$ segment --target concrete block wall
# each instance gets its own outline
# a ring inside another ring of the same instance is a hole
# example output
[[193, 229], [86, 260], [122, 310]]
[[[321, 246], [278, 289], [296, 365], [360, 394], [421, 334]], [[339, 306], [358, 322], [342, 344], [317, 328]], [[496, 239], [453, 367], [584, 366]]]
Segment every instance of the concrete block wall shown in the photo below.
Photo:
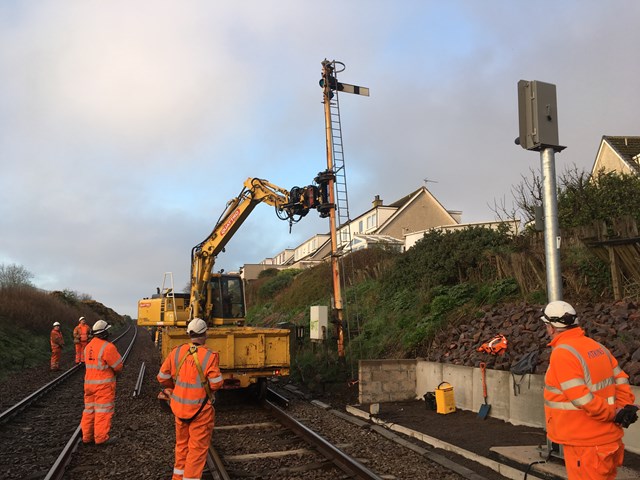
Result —
[[416, 395], [416, 360], [360, 360], [359, 365], [359, 403], [365, 403], [390, 402], [397, 401], [414, 400]]
[[[418, 360], [372, 360], [360, 361], [359, 403], [371, 403], [422, 399], [426, 392], [435, 390], [443, 381], [453, 386], [456, 408], [477, 412], [484, 402], [480, 369], [471, 367]], [[487, 403], [491, 405], [489, 416], [517, 425], [545, 428], [545, 423], [543, 399], [544, 375], [535, 375], [515, 376], [515, 382], [519, 384], [519, 390], [514, 390], [514, 379], [510, 372], [487, 369], [486, 373], [487, 391]], [[625, 430], [624, 442], [628, 451], [640, 454], [640, 421]], [[640, 403], [640, 387], [632, 386], [632, 390], [636, 397], [636, 403]], [[413, 380], [413, 387], [409, 386]]]

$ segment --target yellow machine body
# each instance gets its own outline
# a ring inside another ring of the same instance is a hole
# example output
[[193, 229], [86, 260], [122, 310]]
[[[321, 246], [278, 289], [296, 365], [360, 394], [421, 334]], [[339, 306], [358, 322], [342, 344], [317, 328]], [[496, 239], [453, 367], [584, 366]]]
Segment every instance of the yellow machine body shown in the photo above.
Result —
[[435, 395], [437, 408], [437, 413], [442, 414], [447, 414], [452, 413], [456, 411], [453, 386], [446, 382], [442, 382], [435, 391]]
[[[290, 330], [286, 329], [250, 327], [216, 327], [208, 329], [207, 334], [206, 346], [219, 354], [219, 364], [224, 380], [223, 388], [229, 389], [236, 388], [245, 388], [258, 381], [258, 379], [284, 375], [289, 375], [290, 361]], [[174, 347], [189, 342], [189, 338], [184, 328], [164, 328], [161, 334], [162, 358], [166, 357]]]

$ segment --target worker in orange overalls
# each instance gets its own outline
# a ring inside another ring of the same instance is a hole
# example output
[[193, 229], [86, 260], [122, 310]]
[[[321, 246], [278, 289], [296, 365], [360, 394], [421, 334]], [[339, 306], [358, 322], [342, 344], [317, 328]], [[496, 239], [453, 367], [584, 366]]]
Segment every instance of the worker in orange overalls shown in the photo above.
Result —
[[81, 422], [82, 435], [83, 443], [110, 444], [115, 442], [115, 438], [109, 436], [115, 404], [116, 382], [116, 375], [123, 370], [123, 360], [116, 347], [107, 340], [109, 334], [108, 329], [112, 327], [103, 320], [97, 320], [92, 328], [93, 337], [85, 349], [85, 361], [84, 400], [85, 404]]
[[551, 339], [550, 345], [552, 349], [549, 366], [545, 376], [544, 399], [547, 433], [550, 440], [563, 446], [565, 464], [569, 480], [592, 480], [615, 479], [617, 468], [622, 465], [624, 453], [623, 430], [636, 421], [638, 407], [633, 404], [635, 398], [629, 386], [628, 376], [618, 365], [617, 361], [606, 347], [585, 336], [585, 331], [578, 326], [578, 319], [574, 308], [565, 301], [553, 301], [546, 306], [541, 318]]
[[91, 329], [86, 323], [85, 317], [79, 317], [79, 323], [74, 329], [73, 333], [75, 348], [75, 364], [84, 363], [84, 350], [86, 347], [88, 342]]
[[56, 371], [60, 370], [60, 361], [62, 349], [64, 345], [64, 340], [61, 332], [61, 328], [60, 323], [56, 321], [53, 323], [53, 327], [50, 334], [51, 356], [50, 367], [51, 371]]
[[205, 347], [207, 324], [203, 319], [195, 318], [188, 325], [187, 329], [191, 342], [174, 348], [164, 361], [157, 376], [158, 381], [165, 387], [164, 391], [170, 398], [170, 405], [175, 418], [176, 441], [173, 480], [193, 480], [200, 479], [206, 462], [206, 457], [214, 426], [215, 412], [213, 405], [215, 391], [222, 387], [223, 379], [220, 371], [218, 354]]

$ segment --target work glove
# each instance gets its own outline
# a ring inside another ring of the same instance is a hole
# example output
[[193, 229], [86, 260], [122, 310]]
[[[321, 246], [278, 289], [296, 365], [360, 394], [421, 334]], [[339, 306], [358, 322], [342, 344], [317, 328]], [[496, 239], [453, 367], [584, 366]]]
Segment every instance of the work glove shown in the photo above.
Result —
[[632, 404], [628, 404], [624, 408], [618, 409], [614, 418], [614, 423], [624, 428], [628, 428], [631, 424], [637, 422], [638, 418], [637, 412], [639, 408], [638, 406]]

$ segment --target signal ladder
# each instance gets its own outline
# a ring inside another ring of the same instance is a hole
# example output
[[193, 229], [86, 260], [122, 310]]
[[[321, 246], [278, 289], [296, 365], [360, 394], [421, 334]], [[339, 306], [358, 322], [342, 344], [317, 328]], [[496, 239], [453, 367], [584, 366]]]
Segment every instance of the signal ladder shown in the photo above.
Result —
[[[335, 176], [335, 192], [336, 214], [336, 221], [338, 230], [348, 223], [350, 219], [347, 184], [340, 113], [339, 96], [336, 88], [333, 98], [329, 101], [331, 138], [333, 158], [333, 172]], [[350, 240], [350, 229], [347, 229], [346, 236], [344, 231], [337, 240], [339, 245], [349, 244]], [[333, 71], [337, 83], [337, 72], [335, 68], [335, 62], [333, 62]]]

